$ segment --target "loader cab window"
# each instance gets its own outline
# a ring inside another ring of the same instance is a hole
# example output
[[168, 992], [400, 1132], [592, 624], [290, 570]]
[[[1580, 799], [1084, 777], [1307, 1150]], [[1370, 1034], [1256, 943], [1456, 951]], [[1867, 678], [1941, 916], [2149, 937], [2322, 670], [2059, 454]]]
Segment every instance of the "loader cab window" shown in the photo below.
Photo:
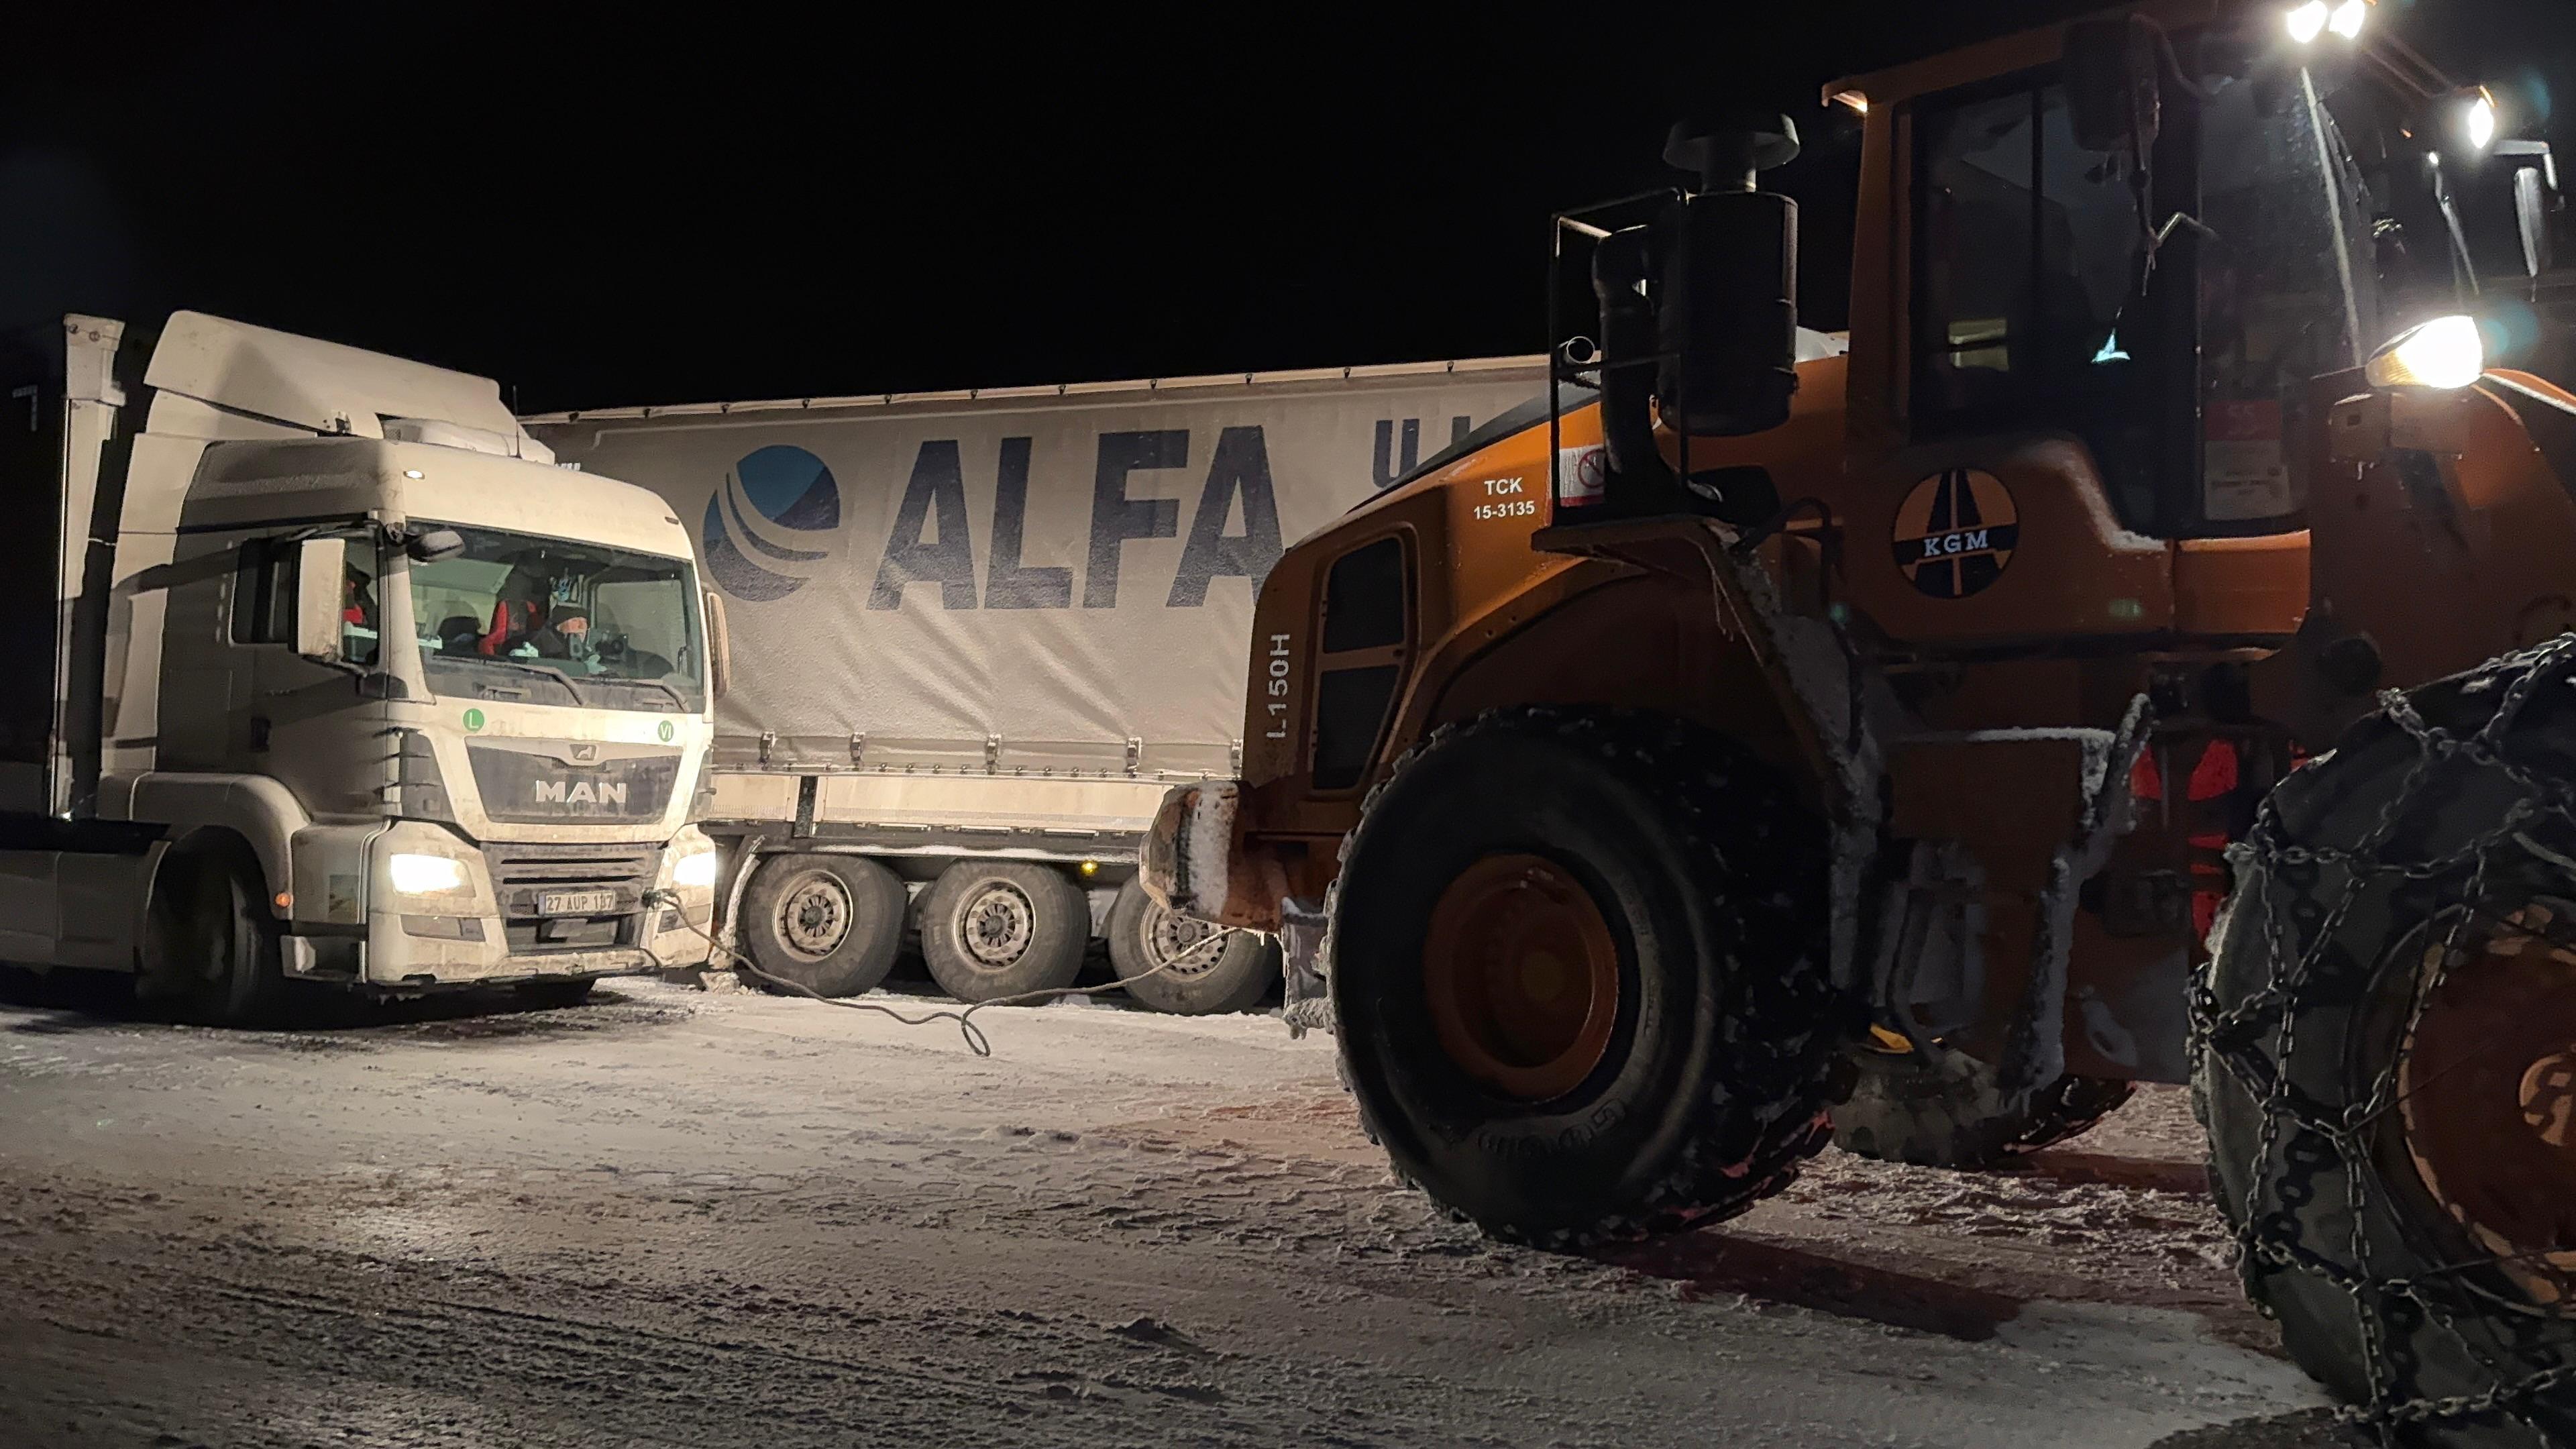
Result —
[[[2127, 154], [2079, 147], [2061, 84], [2048, 72], [1932, 98], [1914, 106], [1914, 296], [1911, 431], [1920, 440], [1988, 433], [2071, 434], [2085, 442], [2123, 525], [2155, 538], [2265, 533], [2300, 527], [2306, 489], [2299, 449], [2309, 379], [2355, 366], [2380, 329], [2372, 275], [2368, 193], [2311, 77], [2186, 33], [2174, 40], [2190, 89], [2167, 85], [2145, 216], [2140, 216]], [[2165, 237], [2147, 266], [2150, 225]]]
[[2052, 76], [2024, 76], [1919, 103], [1914, 112], [1916, 240], [1912, 430], [1919, 439], [2011, 432], [2075, 432], [2089, 443], [2122, 514], [2136, 522], [2153, 514], [2157, 470], [2155, 380], [2174, 361], [2147, 298], [2135, 298], [2145, 245], [2127, 157], [2079, 147], [2065, 93]]

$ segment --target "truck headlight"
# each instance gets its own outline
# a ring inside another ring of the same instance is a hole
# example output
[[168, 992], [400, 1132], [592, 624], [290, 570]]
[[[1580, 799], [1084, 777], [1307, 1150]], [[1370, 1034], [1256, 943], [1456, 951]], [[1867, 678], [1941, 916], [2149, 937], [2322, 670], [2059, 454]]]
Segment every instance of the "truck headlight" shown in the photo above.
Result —
[[2365, 369], [2369, 385], [2378, 388], [2419, 387], [2450, 390], [2465, 387], [2476, 381], [2483, 372], [2483, 344], [2476, 321], [2466, 316], [2454, 315], [2431, 320], [2400, 334], [2371, 357]]
[[387, 877], [392, 889], [398, 893], [410, 895], [433, 895], [462, 889], [466, 882], [465, 868], [461, 862], [446, 856], [409, 852], [392, 854], [387, 860]]
[[719, 870], [720, 859], [716, 848], [710, 843], [703, 848], [682, 856], [674, 861], [671, 868], [671, 880], [675, 887], [700, 889], [711, 888], [715, 885]]

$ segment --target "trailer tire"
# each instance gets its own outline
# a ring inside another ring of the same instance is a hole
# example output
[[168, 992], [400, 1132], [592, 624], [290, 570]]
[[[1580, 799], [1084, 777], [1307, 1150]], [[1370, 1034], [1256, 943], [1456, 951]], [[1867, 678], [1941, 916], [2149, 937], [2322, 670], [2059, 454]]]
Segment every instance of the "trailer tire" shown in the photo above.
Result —
[[163, 960], [147, 964], [147, 983], [156, 994], [174, 1000], [185, 1019], [200, 1024], [236, 1028], [271, 1026], [282, 1016], [286, 993], [279, 928], [268, 908], [267, 895], [248, 853], [214, 846], [166, 861], [154, 894], [152, 940], [167, 947]]
[[1082, 891], [1059, 869], [1025, 861], [961, 860], [944, 871], [921, 898], [919, 920], [923, 957], [932, 977], [949, 994], [964, 1002], [976, 1003], [1071, 986], [1080, 972], [1090, 933], [1089, 907]]
[[1253, 1009], [1280, 978], [1278, 947], [1256, 932], [1211, 926], [1177, 915], [1153, 900], [1134, 878], [1120, 888], [1107, 920], [1108, 947], [1112, 965], [1131, 999], [1163, 1013], [1185, 1015], [1237, 1013]]
[[2090, 1130], [2134, 1095], [2132, 1082], [2069, 1075], [2038, 1090], [2007, 1094], [1998, 1088], [1996, 1066], [1935, 1042], [1922, 1048], [1927, 1062], [1909, 1053], [1879, 1049], [1864, 1041], [1848, 1053], [1857, 1071], [1853, 1097], [1833, 1109], [1835, 1145], [1856, 1155], [1877, 1160], [1962, 1170], [1993, 1168]]
[[753, 966], [766, 975], [829, 998], [853, 996], [878, 986], [892, 969], [900, 944], [907, 897], [903, 883], [883, 865], [860, 855], [794, 854], [760, 860], [741, 906], [741, 933]]
[[1784, 1186], [1829, 1137], [1826, 1109], [1847, 1005], [1827, 982], [1826, 840], [1821, 821], [1765, 766], [1725, 738], [1681, 720], [1599, 710], [1512, 707], [1441, 729], [1397, 762], [1345, 844], [1325, 950], [1342, 1054], [1361, 1115], [1402, 1177], [1495, 1237], [1560, 1250], [1672, 1231], [1734, 1215]]
[[2276, 1320], [2290, 1356], [2399, 1444], [2485, 1449], [2576, 1443], [2576, 1252], [2576, 1165], [2567, 1150], [2571, 1006], [2576, 1006], [2576, 828], [2567, 806], [2576, 785], [2576, 637], [2390, 701], [2274, 789], [2234, 863], [2237, 883], [2194, 1001], [2195, 1103], [2208, 1129], [2213, 1193], [2237, 1236], [2247, 1295]]

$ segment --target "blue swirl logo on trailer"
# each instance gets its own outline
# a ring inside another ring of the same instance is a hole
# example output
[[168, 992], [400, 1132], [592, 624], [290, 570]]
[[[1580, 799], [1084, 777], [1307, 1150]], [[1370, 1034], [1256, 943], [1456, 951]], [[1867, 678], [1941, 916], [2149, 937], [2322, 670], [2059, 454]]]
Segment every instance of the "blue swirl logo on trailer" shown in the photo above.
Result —
[[813, 453], [795, 446], [771, 445], [743, 456], [708, 503], [702, 529], [702, 547], [710, 574], [725, 593], [748, 601], [767, 601], [784, 597], [807, 583], [814, 566], [829, 558], [828, 544], [841, 525], [841, 501], [837, 484], [829, 468]]

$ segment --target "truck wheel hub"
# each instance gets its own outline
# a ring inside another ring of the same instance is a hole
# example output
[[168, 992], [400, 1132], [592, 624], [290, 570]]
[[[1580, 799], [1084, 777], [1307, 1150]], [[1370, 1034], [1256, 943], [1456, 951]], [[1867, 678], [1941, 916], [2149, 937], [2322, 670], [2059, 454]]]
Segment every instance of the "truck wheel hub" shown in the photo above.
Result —
[[1480, 859], [1447, 887], [1434, 907], [1423, 950], [1424, 991], [1433, 1027], [1446, 1054], [1469, 1076], [1511, 1098], [1546, 1101], [1573, 1091], [1602, 1063], [1620, 1003], [1617, 948], [1600, 909], [1582, 883], [1556, 862], [1531, 854], [1508, 854]]
[[2576, 1045], [2567, 1041], [2568, 1022], [2576, 1012], [2576, 906], [2541, 898], [2521, 907], [2478, 940], [2436, 924], [2421, 967], [2429, 976], [2449, 951], [2452, 962], [2423, 1002], [2400, 1069], [2396, 1100], [2407, 1153], [2434, 1201], [2536, 1302], [2564, 1307], [2576, 1302]]
[[1153, 963], [1167, 975], [1197, 976], [1212, 968], [1221, 954], [1230, 932], [1206, 922], [1168, 910], [1148, 900], [1144, 935]]
[[779, 911], [779, 936], [789, 949], [806, 958], [819, 959], [837, 949], [847, 935], [854, 910], [847, 889], [831, 875], [818, 872], [800, 881], [782, 896]]
[[1033, 933], [1034, 909], [1026, 896], [1012, 886], [996, 884], [971, 899], [960, 918], [965, 947], [980, 965], [999, 968], [1012, 964], [1028, 949]]

